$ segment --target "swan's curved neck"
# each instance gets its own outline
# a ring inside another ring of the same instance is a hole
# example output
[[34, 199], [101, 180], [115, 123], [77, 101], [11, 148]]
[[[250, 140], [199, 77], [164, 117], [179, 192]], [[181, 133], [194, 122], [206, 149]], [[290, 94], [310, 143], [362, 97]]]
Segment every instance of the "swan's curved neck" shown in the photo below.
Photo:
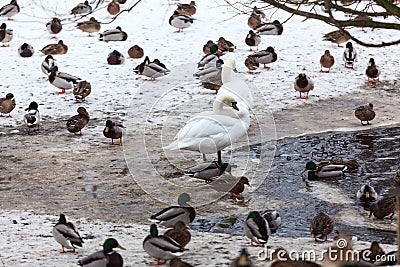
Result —
[[221, 73], [221, 79], [223, 84], [230, 82], [232, 79], [232, 73], [233, 69], [231, 67], [227, 66], [223, 66]]

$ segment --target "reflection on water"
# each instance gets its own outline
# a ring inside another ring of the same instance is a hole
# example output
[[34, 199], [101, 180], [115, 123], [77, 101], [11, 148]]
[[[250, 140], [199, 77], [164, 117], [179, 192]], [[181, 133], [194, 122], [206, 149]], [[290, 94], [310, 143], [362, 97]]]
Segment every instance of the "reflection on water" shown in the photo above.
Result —
[[[290, 237], [309, 237], [309, 224], [313, 216], [319, 211], [324, 211], [334, 216], [344, 209], [355, 209], [363, 213], [367, 213], [362, 204], [357, 202], [355, 194], [363, 184], [370, 183], [378, 193], [379, 198], [388, 193], [388, 190], [394, 186], [392, 180], [400, 162], [398, 154], [400, 149], [400, 128], [391, 128], [387, 129], [378, 129], [355, 133], [330, 133], [278, 141], [276, 154], [273, 165], [263, 184], [251, 197], [264, 196], [286, 202], [293, 202], [297, 204], [280, 208], [279, 212], [282, 218], [282, 228], [276, 235]], [[348, 173], [342, 178], [335, 180], [326, 180], [326, 183], [337, 186], [351, 199], [353, 203], [334, 204], [326, 202], [316, 198], [306, 190], [299, 191], [306, 187], [299, 174], [307, 161], [311, 160], [318, 162], [333, 157], [339, 157], [345, 159], [356, 159], [361, 166], [356, 173]], [[334, 230], [343, 230], [347, 231], [363, 240], [374, 240], [387, 243], [395, 243], [396, 234], [392, 232], [374, 230], [369, 227], [358, 227], [337, 223]], [[243, 234], [242, 226], [247, 214], [238, 214], [236, 220], [231, 220], [231, 225], [221, 230], [221, 227], [216, 227], [223, 219], [215, 221], [199, 220], [192, 227], [205, 231], [224, 232], [228, 233]], [[265, 208], [268, 209], [268, 203], [265, 203]], [[381, 224], [386, 222], [375, 222]]]

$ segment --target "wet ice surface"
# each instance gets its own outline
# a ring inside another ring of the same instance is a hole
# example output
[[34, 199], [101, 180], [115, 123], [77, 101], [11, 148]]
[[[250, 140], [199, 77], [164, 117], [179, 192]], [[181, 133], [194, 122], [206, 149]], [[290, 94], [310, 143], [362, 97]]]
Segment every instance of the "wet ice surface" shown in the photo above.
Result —
[[[357, 201], [355, 195], [358, 189], [365, 183], [370, 183], [378, 193], [378, 199], [387, 194], [389, 189], [394, 186], [392, 179], [399, 165], [399, 159], [397, 153], [400, 139], [399, 128], [369, 130], [361, 132], [324, 134], [291, 139], [285, 139], [277, 142], [277, 149], [271, 170], [264, 182], [251, 197], [254, 200], [261, 196], [268, 199], [264, 204], [265, 209], [277, 208], [283, 220], [282, 227], [276, 235], [286, 237], [309, 237], [309, 225], [312, 218], [318, 211], [324, 211], [335, 218], [335, 230], [344, 230], [363, 240], [376, 241], [395, 244], [395, 221], [368, 219], [368, 212], [361, 203]], [[354, 158], [361, 165], [357, 172], [347, 173], [342, 179], [327, 179], [311, 183], [310, 187], [306, 187], [299, 174], [308, 160], [319, 162], [333, 157], [339, 157], [346, 160]], [[247, 214], [242, 214], [238, 216], [233, 216], [228, 219], [205, 220], [197, 220], [194, 227], [196, 229], [209, 230], [213, 232], [241, 233], [243, 224]], [[334, 234], [329, 235], [333, 238]]]

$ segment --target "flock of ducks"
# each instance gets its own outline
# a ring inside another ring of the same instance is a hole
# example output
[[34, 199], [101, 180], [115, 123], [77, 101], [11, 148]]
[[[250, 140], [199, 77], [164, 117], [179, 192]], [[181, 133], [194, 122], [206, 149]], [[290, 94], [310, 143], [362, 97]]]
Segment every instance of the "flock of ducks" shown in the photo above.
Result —
[[[206, 161], [206, 154], [218, 153], [217, 161], [201, 163], [187, 170], [188, 175], [203, 180], [208, 184], [213, 185], [219, 177], [230, 174], [231, 164], [223, 162], [221, 151], [246, 135], [250, 125], [250, 110], [253, 104], [248, 86], [239, 79], [232, 77], [232, 72], [236, 70], [236, 62], [232, 59], [221, 60], [221, 56], [236, 49], [236, 45], [222, 37], [215, 43], [210, 39], [203, 47], [204, 56], [198, 63], [198, 71], [194, 74], [205, 88], [213, 89], [217, 93], [212, 109], [193, 116], [179, 131], [172, 142], [163, 149], [176, 150], [184, 149], [201, 153]], [[190, 196], [184, 192], [178, 199], [178, 206], [170, 206], [151, 216], [150, 234], [143, 240], [143, 248], [149, 255], [157, 260], [156, 265], [164, 264], [170, 260], [170, 266], [193, 266], [178, 259], [187, 249], [185, 248], [192, 238], [187, 226], [195, 219], [196, 210], [188, 204]], [[57, 44], [50, 44], [40, 50], [46, 57], [40, 66], [51, 84], [61, 89], [60, 95], [67, 89], [72, 89], [77, 100], [84, 101], [91, 91], [90, 83], [75, 76], [59, 71], [54, 55], [68, 53], [68, 48], [60, 39]], [[244, 233], [251, 245], [265, 246], [271, 234], [275, 233], [281, 225], [281, 217], [277, 211], [250, 211], [243, 225]], [[265, 14], [255, 6], [248, 20], [248, 24], [251, 29], [244, 39], [250, 50], [261, 43], [261, 35], [281, 35], [284, 27], [277, 19], [272, 22], [265, 21]], [[117, 248], [124, 249], [113, 237], [104, 241], [103, 249], [79, 260], [80, 266], [123, 266], [123, 260], [120, 254], [113, 250]], [[393, 215], [397, 200], [393, 197], [385, 197], [375, 203], [377, 194], [373, 187], [368, 184], [362, 186], [357, 193], [357, 198], [364, 202], [371, 202], [369, 215], [381, 219]], [[62, 252], [74, 252], [76, 247], [82, 247], [84, 242], [73, 224], [67, 221], [65, 215], [61, 214], [58, 222], [53, 228], [53, 236], [62, 247]], [[307, 162], [304, 172], [308, 181], [341, 176], [345, 170], [357, 168], [357, 163], [351, 162], [340, 164], [333, 162], [318, 165], [313, 162]], [[188, 4], [179, 4], [168, 22], [180, 32], [192, 25], [195, 20], [192, 16], [196, 13], [196, 2], [192, 1]], [[321, 211], [310, 222], [310, 234], [317, 241], [323, 242], [334, 229], [332, 217]], [[336, 31], [325, 35], [324, 39], [340, 44], [347, 42], [343, 57], [346, 68], [353, 68], [357, 55], [346, 31]], [[245, 59], [245, 65], [251, 73], [264, 63], [264, 68], [270, 68], [266, 65], [276, 61], [278, 57], [272, 46], [266, 49], [252, 53]], [[151, 61], [147, 55], [144, 60], [134, 71], [153, 80], [168, 74], [169, 70], [157, 59]], [[69, 132], [82, 135], [82, 129], [89, 123], [90, 115], [84, 107], [78, 107], [77, 114], [67, 120], [66, 127]], [[40, 130], [40, 114], [37, 103], [33, 100], [25, 110], [24, 120], [29, 132], [33, 129]], [[108, 119], [102, 134], [114, 143], [114, 139], [118, 139], [122, 146], [123, 126]], [[314, 84], [310, 77], [302, 73], [295, 78], [294, 89], [300, 93], [299, 99], [304, 92], [307, 100], [309, 91], [313, 90]], [[247, 177], [239, 177], [224, 190], [230, 193], [232, 197], [239, 199], [245, 185], [251, 185]], [[118, 27], [99, 34], [99, 41], [127, 41], [127, 34]], [[101, 24], [93, 17], [87, 21], [79, 22], [75, 27], [89, 34], [101, 31]], [[369, 123], [375, 116], [372, 104], [356, 108], [355, 115], [360, 121]], [[0, 98], [0, 114], [10, 114], [16, 105], [13, 93], [8, 93], [4, 98]], [[0, 16], [10, 19], [21, 11], [16, 0], [12, 0], [9, 4], [0, 9]], [[328, 49], [320, 58], [321, 72], [329, 72], [335, 61]], [[232, 267], [253, 266], [246, 249], [242, 249], [239, 257], [231, 263]], [[371, 57], [366, 72], [369, 83], [379, 81], [379, 71]], [[45, 25], [54, 38], [63, 29], [60, 18], [54, 18]], [[0, 27], [0, 42], [9, 45], [14, 32], [3, 23]], [[86, 14], [92, 11], [90, 4], [86, 1], [71, 9], [71, 15]], [[107, 57], [107, 62], [111, 65], [123, 64], [124, 56], [115, 49]], [[32, 46], [25, 43], [17, 50], [22, 57], [31, 57], [35, 52]], [[107, 8], [108, 12], [114, 15], [120, 13], [120, 6], [126, 1], [112, 1]], [[131, 58], [140, 58], [144, 56], [143, 49], [136, 45], [127, 50]], [[170, 228], [160, 235], [157, 225]], [[400, 184], [400, 173], [395, 177]], [[378, 245], [372, 244], [371, 249]]]

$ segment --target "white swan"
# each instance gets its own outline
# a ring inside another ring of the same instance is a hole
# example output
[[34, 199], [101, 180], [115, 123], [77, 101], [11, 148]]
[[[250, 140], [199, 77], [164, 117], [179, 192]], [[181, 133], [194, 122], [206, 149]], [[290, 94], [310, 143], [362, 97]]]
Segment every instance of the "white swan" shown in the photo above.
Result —
[[205, 154], [218, 153], [218, 162], [222, 164], [221, 154], [221, 150], [229, 146], [247, 134], [250, 123], [250, 117], [248, 109], [239, 104], [238, 106], [235, 98], [230, 95], [219, 95], [214, 102], [212, 112], [203, 112], [191, 118], [175, 137], [173, 142], [163, 149], [175, 150], [182, 149], [196, 151]]
[[236, 71], [236, 64], [234, 58], [229, 58], [224, 60], [224, 64], [222, 68], [221, 77], [223, 85], [221, 87], [218, 92], [217, 97], [221, 95], [230, 95], [235, 97], [239, 103], [242, 102], [246, 104], [249, 109], [253, 108], [254, 103], [252, 95], [248, 86], [244, 81], [236, 77], [232, 77], [232, 71]]

